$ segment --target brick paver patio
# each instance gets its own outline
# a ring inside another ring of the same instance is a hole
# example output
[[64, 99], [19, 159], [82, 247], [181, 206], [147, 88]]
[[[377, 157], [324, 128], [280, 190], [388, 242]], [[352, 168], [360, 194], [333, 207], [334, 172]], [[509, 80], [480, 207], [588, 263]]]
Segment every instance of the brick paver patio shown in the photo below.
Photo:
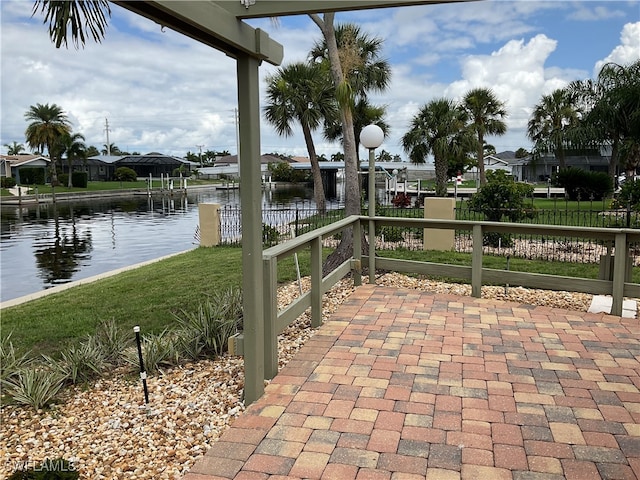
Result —
[[265, 395], [248, 409], [192, 469], [183, 480], [256, 479], [487, 480], [543, 480], [640, 479], [640, 327], [638, 320], [482, 299], [366, 285], [357, 290], [267, 387]]

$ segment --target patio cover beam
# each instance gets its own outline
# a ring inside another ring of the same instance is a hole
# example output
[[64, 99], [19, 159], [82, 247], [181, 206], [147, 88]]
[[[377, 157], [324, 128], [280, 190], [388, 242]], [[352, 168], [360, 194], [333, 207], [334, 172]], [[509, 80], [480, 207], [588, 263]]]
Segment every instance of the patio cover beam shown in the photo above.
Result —
[[237, 18], [243, 19], [250, 18], [271, 17], [308, 14], [313, 13], [336, 12], [409, 6], [474, 1], [478, 0], [358, 0], [257, 0], [248, 6], [239, 0], [219, 0], [217, 3]]
[[157, 1], [135, 1], [115, 0], [115, 4], [149, 19], [163, 26], [181, 33], [200, 42], [222, 51], [229, 56], [237, 59], [240, 54], [248, 55], [261, 61], [263, 60], [274, 65], [280, 65], [283, 58], [283, 49], [282, 45], [270, 38], [266, 32], [260, 29], [256, 29], [247, 24], [213, 1], [196, 0], [170, 1], [163, 0]]

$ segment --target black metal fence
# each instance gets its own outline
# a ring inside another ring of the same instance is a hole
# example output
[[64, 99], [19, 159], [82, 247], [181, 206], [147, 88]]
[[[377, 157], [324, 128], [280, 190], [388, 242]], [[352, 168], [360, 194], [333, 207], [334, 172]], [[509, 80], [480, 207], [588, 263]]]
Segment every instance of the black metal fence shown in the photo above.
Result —
[[[527, 259], [538, 259], [585, 263], [597, 263], [610, 246], [602, 243], [568, 236], [488, 235], [485, 239], [483, 248], [486, 254], [505, 255]], [[521, 223], [611, 228], [640, 228], [640, 213], [630, 210], [613, 210], [602, 208], [595, 202], [579, 205], [558, 201], [554, 209], [532, 209], [530, 217]], [[266, 248], [344, 218], [344, 209], [334, 207], [321, 214], [311, 203], [292, 208], [265, 206], [262, 211], [263, 231], [263, 242]], [[386, 226], [376, 229], [376, 248], [382, 250], [404, 249], [418, 251], [424, 248], [424, 230], [420, 228], [404, 228]], [[226, 206], [221, 209], [222, 243], [230, 245], [240, 245], [242, 240], [241, 215], [239, 206]], [[375, 215], [408, 218], [424, 218], [424, 208], [408, 208], [378, 207]], [[457, 220], [488, 220], [483, 215], [468, 208], [465, 202], [459, 202], [455, 212]], [[471, 252], [471, 239], [468, 231], [455, 231], [454, 250], [458, 252]], [[640, 252], [640, 246], [633, 245], [631, 251], [638, 266], [640, 259], [634, 252]], [[324, 241], [327, 246], [336, 246], [339, 238], [329, 238]], [[501, 220], [508, 221], [507, 211]], [[364, 208], [362, 214], [366, 216], [367, 212]]]

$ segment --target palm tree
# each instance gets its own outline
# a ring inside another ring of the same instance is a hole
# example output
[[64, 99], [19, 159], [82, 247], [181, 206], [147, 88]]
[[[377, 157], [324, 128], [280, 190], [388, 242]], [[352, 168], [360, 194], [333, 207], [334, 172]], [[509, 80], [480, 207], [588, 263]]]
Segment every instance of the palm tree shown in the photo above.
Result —
[[51, 181], [52, 185], [57, 185], [56, 154], [55, 146], [59, 139], [64, 135], [70, 133], [71, 127], [67, 117], [64, 113], [61, 107], [55, 104], [49, 105], [36, 104], [35, 106], [31, 106], [25, 114], [25, 118], [31, 122], [26, 129], [25, 134], [27, 142], [32, 149], [37, 149], [42, 152], [45, 146], [51, 161]]
[[[356, 100], [353, 110], [354, 136], [358, 139], [363, 128], [370, 124], [376, 124], [382, 129], [386, 137], [390, 130], [390, 126], [383, 120], [386, 113], [386, 106], [377, 106], [371, 105], [366, 97], [362, 97]], [[333, 141], [342, 140], [342, 126], [337, 117], [333, 119], [327, 118], [325, 121], [324, 134], [326, 139]], [[359, 150], [356, 150], [356, 157], [359, 164]]]
[[323, 40], [315, 44], [310, 54], [311, 60], [328, 62], [340, 110], [340, 122], [342, 126], [342, 138], [345, 157], [345, 210], [347, 215], [360, 214], [360, 184], [358, 180], [358, 169], [357, 138], [354, 131], [354, 111], [356, 99], [365, 98], [368, 91], [385, 91], [390, 81], [391, 70], [387, 61], [379, 58], [382, 46], [382, 39], [370, 37], [362, 32], [358, 26], [353, 24], [344, 24], [334, 28], [334, 13], [326, 13], [321, 17], [312, 13], [311, 18], [319, 27], [323, 34]]
[[110, 155], [114, 156], [123, 155], [124, 153], [114, 143], [109, 143], [111, 144], [103, 144], [103, 148], [100, 152], [104, 155]]
[[12, 144], [4, 144], [4, 147], [8, 148], [7, 149], [7, 155], [19, 155], [21, 151], [25, 151], [24, 145], [20, 143], [20, 144], [13, 140]]
[[613, 63], [605, 64], [600, 71], [596, 80], [573, 81], [568, 88], [580, 102], [585, 114], [576, 133], [577, 141], [582, 147], [598, 147], [605, 144], [612, 146], [611, 159], [609, 165], [609, 175], [615, 179], [619, 163], [627, 170], [633, 170], [637, 160], [633, 154], [638, 150], [632, 145], [636, 143], [640, 146], [640, 60], [628, 65], [620, 65]]
[[72, 174], [73, 162], [76, 160], [83, 160], [87, 158], [87, 149], [84, 143], [85, 137], [79, 133], [70, 133], [64, 135], [59, 139], [58, 146], [61, 155], [66, 153], [68, 168], [68, 187], [72, 188]]
[[441, 98], [432, 101], [422, 107], [417, 114], [413, 117], [410, 130], [402, 137], [402, 147], [408, 154], [411, 162], [415, 164], [421, 164], [426, 162], [427, 155], [432, 154], [434, 158], [436, 177], [436, 196], [445, 196], [449, 161], [458, 161], [467, 155], [475, 143], [470, 131], [464, 128], [469, 118], [464, 110], [456, 105], [452, 100]]
[[535, 107], [528, 124], [528, 136], [534, 143], [534, 149], [537, 154], [550, 152], [554, 154], [559, 163], [559, 170], [566, 169], [565, 158], [565, 151], [570, 142], [571, 135], [568, 133], [579, 124], [580, 113], [575, 103], [575, 95], [567, 89], [558, 89], [548, 95], [543, 95], [540, 101]]
[[[324, 41], [317, 52], [322, 54], [318, 57], [328, 61], [339, 107], [345, 166], [345, 215], [360, 214], [360, 185], [358, 176], [357, 143], [354, 131], [353, 107], [356, 94], [362, 96], [369, 90], [385, 90], [390, 80], [390, 70], [388, 63], [378, 60], [382, 40], [366, 38], [364, 44], [356, 40], [356, 29], [350, 28], [351, 35], [341, 35], [339, 44], [334, 26], [335, 13], [329, 12], [321, 15], [315, 14], [309, 15], [322, 32]], [[348, 231], [343, 233], [340, 243], [324, 264], [324, 271], [330, 271], [353, 254], [353, 235]], [[367, 243], [363, 242], [364, 250], [367, 250]], [[377, 68], [377, 73], [370, 72]]]
[[321, 125], [323, 118], [334, 118], [337, 114], [337, 107], [330, 82], [322, 64], [298, 62], [278, 69], [276, 73], [267, 78], [267, 100], [268, 104], [265, 108], [265, 117], [275, 128], [277, 133], [282, 136], [289, 136], [293, 135], [292, 124], [296, 120], [301, 126], [310, 160], [314, 186], [314, 196], [318, 210], [324, 213], [326, 204], [320, 168], [311, 132]]
[[495, 95], [491, 89], [485, 88], [476, 88], [467, 92], [462, 101], [462, 108], [467, 113], [470, 122], [469, 127], [477, 136], [477, 164], [481, 186], [486, 184], [486, 177], [484, 165], [485, 135], [505, 135], [507, 127], [503, 120], [507, 114], [503, 104]]
[[76, 50], [80, 45], [84, 46], [86, 41], [85, 34], [90, 34], [95, 42], [101, 42], [108, 24], [107, 19], [111, 14], [108, 0], [78, 0], [70, 1], [36, 0], [32, 11], [34, 16], [39, 11], [45, 18], [44, 23], [48, 23], [50, 36], [58, 49], [61, 45], [68, 46], [67, 38], [69, 29]]

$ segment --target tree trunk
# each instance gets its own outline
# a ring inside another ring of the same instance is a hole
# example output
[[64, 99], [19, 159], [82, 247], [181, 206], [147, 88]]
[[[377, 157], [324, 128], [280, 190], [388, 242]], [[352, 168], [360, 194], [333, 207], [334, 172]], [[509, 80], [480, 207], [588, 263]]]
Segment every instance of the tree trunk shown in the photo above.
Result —
[[[352, 112], [349, 103], [343, 102], [340, 106], [340, 112], [343, 129], [343, 143], [345, 167], [345, 216], [361, 215], [360, 198], [360, 184], [358, 178], [357, 145], [355, 138]], [[345, 81], [341, 65], [334, 27], [334, 13], [324, 13], [322, 19], [317, 15], [313, 14], [309, 15], [322, 31], [327, 47], [333, 81], [336, 88]], [[323, 271], [329, 272], [353, 255], [353, 234], [352, 229], [344, 229], [338, 248], [330, 254], [325, 263]], [[363, 242], [363, 249], [367, 248]]]
[[484, 142], [483, 135], [479, 133], [478, 138], [478, 142], [479, 142], [477, 159], [479, 176], [480, 186], [484, 186], [487, 182], [484, 161]]
[[608, 173], [614, 182], [614, 186], [617, 187], [618, 185], [617, 177], [618, 175], [618, 166], [619, 162], [618, 153], [618, 148], [619, 142], [617, 138], [612, 142], [612, 150], [609, 164], [608, 169]]
[[72, 160], [70, 159], [69, 158], [68, 165], [68, 188], [72, 188]]
[[326, 201], [320, 168], [314, 144], [309, 126], [303, 122], [302, 127], [303, 133], [307, 149], [310, 159], [314, 188], [314, 197], [318, 211], [324, 214], [326, 210]]
[[446, 159], [439, 157], [434, 157], [435, 168], [436, 174], [436, 196], [441, 197], [447, 197], [447, 163]]

